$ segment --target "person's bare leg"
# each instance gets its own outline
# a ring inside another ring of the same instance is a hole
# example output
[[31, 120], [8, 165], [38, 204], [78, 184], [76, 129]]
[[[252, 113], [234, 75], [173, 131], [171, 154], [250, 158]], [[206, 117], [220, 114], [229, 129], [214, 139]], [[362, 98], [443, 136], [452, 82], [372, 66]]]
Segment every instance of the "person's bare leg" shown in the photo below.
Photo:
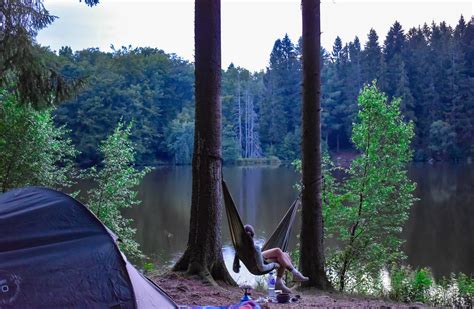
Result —
[[283, 277], [285, 270], [292, 266], [290, 261], [290, 265], [287, 264], [288, 260], [289, 259], [285, 258], [285, 253], [280, 250], [282, 249], [276, 248], [272, 248], [274, 249], [267, 250], [263, 252], [262, 251], [262, 256], [266, 259], [275, 259], [280, 265], [280, 267], [277, 272], [277, 275], [275, 287], [276, 290], [282, 290], [282, 292], [287, 293], [291, 293], [292, 291], [287, 287], [286, 286], [283, 280]]
[[286, 268], [293, 274], [293, 281], [300, 282], [308, 281], [309, 279], [309, 278], [302, 275], [292, 264], [290, 255], [288, 253], [284, 252], [283, 254], [284, 256], [284, 260], [285, 260], [287, 265], [291, 265], [290, 266]]
[[[304, 276], [294, 267], [292, 263], [291, 258], [288, 253], [282, 251], [278, 248], [275, 248], [262, 252], [262, 256], [266, 259], [275, 259], [281, 266], [277, 275], [277, 282], [278, 278], [282, 278], [284, 273], [285, 268], [293, 274], [293, 281], [300, 282], [309, 280], [309, 278]], [[279, 281], [283, 282], [282, 280]]]
[[291, 258], [287, 252], [283, 252], [283, 256], [282, 257], [285, 262], [286, 265], [288, 265], [287, 268], [290, 272], [291, 271], [295, 268], [292, 263]]
[[[275, 248], [263, 252], [262, 255], [267, 259], [276, 259], [277, 261], [281, 266], [281, 268], [285, 269], [285, 268], [293, 274], [293, 281], [298, 282], [303, 282], [309, 280], [309, 278], [303, 275], [293, 266], [290, 255], [286, 252], [282, 252], [279, 248]], [[281, 278], [283, 275], [282, 273]]]
[[283, 267], [281, 267], [277, 269], [277, 278], [280, 277], [280, 278], [283, 277], [285, 270], [285, 268]]
[[285, 269], [292, 266], [290, 261], [290, 265], [288, 265], [288, 261], [285, 257], [284, 253], [278, 248], [274, 248], [262, 252], [262, 256], [266, 259], [272, 259], [277, 261], [283, 269]]

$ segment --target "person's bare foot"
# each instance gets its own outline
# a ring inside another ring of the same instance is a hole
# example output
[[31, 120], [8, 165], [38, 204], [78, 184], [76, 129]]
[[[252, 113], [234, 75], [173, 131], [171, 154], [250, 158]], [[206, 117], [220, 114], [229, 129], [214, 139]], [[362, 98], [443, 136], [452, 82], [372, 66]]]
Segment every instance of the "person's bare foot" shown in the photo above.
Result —
[[304, 282], [309, 280], [309, 278], [302, 275], [298, 270], [294, 269], [292, 271], [293, 277], [293, 281], [296, 282]]
[[278, 278], [275, 285], [275, 290], [280, 290], [284, 293], [292, 293], [292, 291], [287, 287], [282, 279], [278, 280]]

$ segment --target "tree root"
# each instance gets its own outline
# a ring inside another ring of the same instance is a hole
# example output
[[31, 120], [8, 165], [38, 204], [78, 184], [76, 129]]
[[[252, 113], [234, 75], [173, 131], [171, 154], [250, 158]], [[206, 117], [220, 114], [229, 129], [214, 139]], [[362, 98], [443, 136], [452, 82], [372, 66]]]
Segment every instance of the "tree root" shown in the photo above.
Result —
[[218, 287], [220, 282], [226, 285], [237, 286], [236, 282], [232, 278], [228, 272], [223, 261], [219, 263], [214, 264], [211, 271], [200, 263], [196, 262], [190, 262], [189, 254], [185, 253], [175, 265], [172, 269], [173, 272], [177, 272], [181, 273], [185, 276], [199, 280], [203, 281], [205, 283], [213, 286]]
[[318, 290], [330, 292], [335, 291], [332, 285], [326, 277], [324, 275], [323, 280], [315, 280], [314, 282], [311, 280], [301, 283], [300, 287], [297, 289], [302, 290], [307, 290], [316, 289]]
[[217, 263], [213, 268], [211, 272], [213, 278], [227, 285], [233, 286], [237, 286], [237, 284], [234, 280], [230, 275], [223, 261], [221, 263]]
[[172, 271], [175, 272], [183, 272], [187, 271], [189, 263], [189, 257], [188, 250], [185, 251], [185, 252], [178, 261], [172, 268]]

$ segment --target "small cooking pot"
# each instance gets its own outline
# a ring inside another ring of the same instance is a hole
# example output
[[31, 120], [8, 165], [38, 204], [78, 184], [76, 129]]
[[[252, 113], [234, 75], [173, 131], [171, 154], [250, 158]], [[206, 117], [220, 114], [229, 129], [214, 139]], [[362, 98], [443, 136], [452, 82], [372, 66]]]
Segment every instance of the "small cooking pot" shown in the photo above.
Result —
[[280, 293], [282, 294], [278, 294], [276, 297], [278, 303], [286, 303], [290, 301], [290, 294], [286, 293]]

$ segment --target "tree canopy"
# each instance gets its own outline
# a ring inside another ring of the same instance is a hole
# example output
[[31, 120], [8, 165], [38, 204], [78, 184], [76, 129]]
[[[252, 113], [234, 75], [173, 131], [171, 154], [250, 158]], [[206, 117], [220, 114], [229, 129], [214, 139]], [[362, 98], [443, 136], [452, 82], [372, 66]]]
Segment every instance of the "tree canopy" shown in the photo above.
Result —
[[41, 0], [2, 0], [0, 8], [0, 87], [6, 88], [15, 94], [23, 104], [30, 104], [36, 108], [48, 107], [70, 97], [81, 84], [81, 79], [73, 80], [59, 73], [60, 64], [56, 56], [47, 49], [36, 43], [35, 39], [38, 31], [46, 27], [54, 21], [57, 17], [49, 14]]
[[[454, 29], [443, 22], [404, 30], [397, 21], [381, 43], [375, 30], [371, 29], [363, 48], [358, 37], [347, 44], [337, 37], [331, 51], [321, 50], [322, 76], [322, 138], [331, 151], [354, 150], [350, 137], [357, 110], [357, 97], [362, 86], [374, 80], [390, 99], [394, 97], [402, 98], [402, 116], [414, 121], [415, 129], [414, 146], [416, 160], [459, 160], [473, 155], [474, 109], [473, 63], [474, 59], [474, 26], [461, 19]], [[72, 139], [82, 153], [77, 160], [85, 166], [101, 161], [95, 147], [113, 127], [122, 114], [126, 121], [137, 119], [131, 137], [137, 144], [137, 161], [144, 164], [156, 164], [162, 162], [189, 164], [189, 157], [181, 159], [173, 144], [186, 139], [190, 132], [179, 127], [187, 110], [193, 110], [193, 65], [172, 54], [167, 54], [158, 49], [124, 47], [107, 52], [90, 49], [75, 52], [64, 46], [54, 58], [59, 65], [61, 75], [77, 78], [88, 78], [88, 82], [79, 95], [61, 106], [57, 112], [57, 123], [67, 124], [73, 132]], [[269, 57], [269, 65], [265, 71], [254, 73], [232, 64], [222, 72], [222, 104], [224, 136], [223, 147], [226, 163], [239, 158], [259, 157], [275, 155], [284, 160], [292, 160], [300, 156], [300, 103], [301, 45], [293, 43], [286, 35], [276, 41]], [[438, 121], [448, 125], [452, 138], [450, 145], [436, 137], [441, 128]], [[164, 137], [168, 134], [174, 135], [174, 141]]]

